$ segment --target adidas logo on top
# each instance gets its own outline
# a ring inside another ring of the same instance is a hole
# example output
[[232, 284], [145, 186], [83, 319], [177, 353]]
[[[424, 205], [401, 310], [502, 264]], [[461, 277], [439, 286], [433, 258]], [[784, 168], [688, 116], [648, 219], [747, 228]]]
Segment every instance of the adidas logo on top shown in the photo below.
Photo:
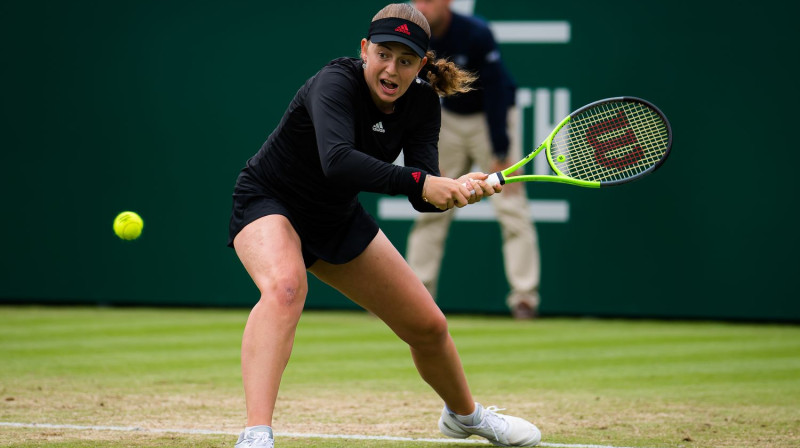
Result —
[[373, 124], [372, 130], [376, 132], [385, 133], [385, 130], [382, 124], [382, 122], [379, 122], [374, 125]]
[[411, 34], [408, 28], [407, 24], [403, 24], [394, 29], [396, 30], [394, 31], [402, 33], [409, 35]]

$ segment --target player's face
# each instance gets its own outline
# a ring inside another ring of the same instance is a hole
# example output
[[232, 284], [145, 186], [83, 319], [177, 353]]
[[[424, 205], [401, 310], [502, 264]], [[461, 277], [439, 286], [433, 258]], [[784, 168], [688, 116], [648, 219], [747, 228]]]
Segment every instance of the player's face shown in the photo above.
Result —
[[393, 110], [393, 103], [405, 93], [427, 60], [426, 58], [421, 58], [407, 46], [399, 43], [391, 42], [376, 44], [362, 39], [362, 57], [366, 63], [366, 68], [364, 72], [365, 79], [370, 89], [373, 100], [380, 110], [390, 114]]
[[413, 3], [416, 8], [426, 17], [431, 27], [436, 28], [445, 18], [449, 10], [450, 4], [450, 0], [414, 0]]

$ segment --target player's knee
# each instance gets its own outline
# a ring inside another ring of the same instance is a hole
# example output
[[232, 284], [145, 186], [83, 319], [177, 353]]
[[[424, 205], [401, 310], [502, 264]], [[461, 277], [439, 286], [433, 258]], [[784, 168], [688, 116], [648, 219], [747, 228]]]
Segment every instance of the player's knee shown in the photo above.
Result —
[[293, 275], [281, 275], [271, 279], [269, 283], [261, 288], [261, 302], [269, 304], [273, 307], [284, 308], [302, 308], [307, 292], [308, 287], [304, 277]]
[[429, 348], [435, 348], [440, 346], [448, 339], [448, 325], [446, 319], [442, 313], [435, 316], [428, 316], [423, 319], [419, 319], [407, 338], [406, 342], [415, 349], [422, 350]]

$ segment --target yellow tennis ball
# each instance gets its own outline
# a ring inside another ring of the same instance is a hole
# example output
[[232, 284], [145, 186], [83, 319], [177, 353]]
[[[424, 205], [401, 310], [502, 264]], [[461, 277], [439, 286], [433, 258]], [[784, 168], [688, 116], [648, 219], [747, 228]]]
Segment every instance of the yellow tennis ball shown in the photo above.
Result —
[[136, 239], [141, 235], [144, 223], [141, 217], [137, 213], [130, 211], [124, 211], [116, 216], [113, 225], [114, 233], [120, 238], [124, 240], [132, 240]]

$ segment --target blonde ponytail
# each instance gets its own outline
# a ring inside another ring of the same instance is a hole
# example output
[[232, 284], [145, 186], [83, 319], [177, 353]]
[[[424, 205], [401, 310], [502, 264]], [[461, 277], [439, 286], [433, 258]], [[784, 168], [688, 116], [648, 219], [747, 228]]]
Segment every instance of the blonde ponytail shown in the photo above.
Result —
[[445, 59], [436, 59], [435, 53], [429, 50], [426, 54], [428, 61], [426, 65], [423, 69], [421, 75], [425, 76], [436, 92], [441, 97], [445, 97], [460, 93], [464, 93], [474, 90], [470, 85], [477, 79], [476, 75], [459, 67], [454, 63]]

